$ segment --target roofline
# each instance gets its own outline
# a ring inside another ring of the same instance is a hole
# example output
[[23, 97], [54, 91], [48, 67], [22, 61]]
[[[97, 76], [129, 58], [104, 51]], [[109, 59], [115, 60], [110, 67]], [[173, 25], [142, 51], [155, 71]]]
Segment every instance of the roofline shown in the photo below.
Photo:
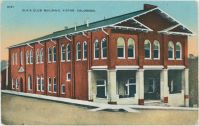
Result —
[[195, 34], [186, 33], [182, 32], [176, 32], [164, 31], [158, 31], [158, 33], [173, 34], [177, 35], [175, 34], [180, 35], [181, 35], [194, 36]]

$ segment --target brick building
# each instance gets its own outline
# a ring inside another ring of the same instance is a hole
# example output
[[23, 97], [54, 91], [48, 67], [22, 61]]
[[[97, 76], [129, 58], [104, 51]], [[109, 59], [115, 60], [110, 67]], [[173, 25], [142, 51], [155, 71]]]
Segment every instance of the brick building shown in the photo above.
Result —
[[146, 100], [157, 100], [175, 106], [188, 105], [189, 101], [188, 76], [188, 36], [192, 34], [190, 30], [158, 7], [146, 4], [142, 10], [91, 23], [86, 24], [63, 30], [54, 32], [48, 35], [9, 47], [9, 81], [9, 88], [16, 91], [46, 95], [79, 99], [84, 100], [89, 100], [95, 102], [104, 102], [112, 104], [138, 104], [143, 105]]

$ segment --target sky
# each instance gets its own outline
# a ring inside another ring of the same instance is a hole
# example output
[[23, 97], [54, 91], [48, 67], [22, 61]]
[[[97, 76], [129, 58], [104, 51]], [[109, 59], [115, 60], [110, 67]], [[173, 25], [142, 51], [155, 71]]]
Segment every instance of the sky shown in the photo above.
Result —
[[[92, 22], [119, 15], [143, 9], [144, 3], [151, 4], [158, 6], [163, 10], [176, 19], [193, 32], [194, 36], [189, 36], [188, 52], [196, 55], [198, 54], [197, 50], [198, 28], [198, 18], [197, 1], [134, 1], [2, 1], [1, 4], [1, 49], [0, 53], [1, 55], [1, 60], [6, 60], [8, 57], [8, 51], [7, 47], [16, 44], [39, 37], [46, 35], [59, 30], [63, 30], [66, 26], [70, 28], [78, 25], [85, 24], [86, 21]], [[56, 10], [56, 12], [52, 12], [52, 9]], [[84, 10], [90, 10], [86, 12]], [[82, 10], [84, 11], [77, 11]]]

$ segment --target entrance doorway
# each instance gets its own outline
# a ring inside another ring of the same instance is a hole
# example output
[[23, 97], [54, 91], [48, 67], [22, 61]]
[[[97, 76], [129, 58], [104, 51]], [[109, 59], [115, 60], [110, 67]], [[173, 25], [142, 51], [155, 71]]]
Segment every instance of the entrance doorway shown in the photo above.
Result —
[[23, 92], [23, 80], [24, 79], [20, 78], [20, 92]]

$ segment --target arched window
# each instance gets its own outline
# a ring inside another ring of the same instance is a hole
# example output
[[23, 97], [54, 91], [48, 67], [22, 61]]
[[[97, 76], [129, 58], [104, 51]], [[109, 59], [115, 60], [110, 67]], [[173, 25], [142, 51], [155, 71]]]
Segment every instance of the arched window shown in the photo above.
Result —
[[48, 48], [48, 62], [51, 62], [52, 60], [52, 48]]
[[26, 64], [29, 64], [29, 51], [26, 51]]
[[31, 49], [30, 51], [30, 64], [34, 63], [33, 62], [33, 53]]
[[56, 47], [55, 46], [51, 49], [53, 49], [53, 62], [56, 62]]
[[67, 61], [70, 61], [71, 59], [71, 48], [70, 44], [67, 44], [67, 49], [66, 54], [67, 52]]
[[176, 45], [176, 59], [182, 59], [182, 47], [180, 42], [177, 42]]
[[87, 58], [87, 43], [88, 42], [84, 41], [83, 46], [83, 59], [86, 60]]
[[53, 80], [53, 92], [56, 93], [57, 91], [57, 86], [56, 77], [54, 77]]
[[31, 90], [32, 88], [32, 77], [30, 76], [28, 76], [28, 90]]
[[43, 56], [44, 58], [43, 52], [43, 48], [41, 48], [40, 51], [40, 63], [43, 63], [43, 58], [44, 60]]
[[145, 57], [145, 59], [150, 59], [151, 57], [151, 44], [149, 40], [145, 40], [144, 43]]
[[65, 61], [66, 59], [66, 49], [64, 44], [62, 44], [61, 47], [61, 61]]
[[38, 75], [37, 78], [37, 91], [40, 91], [41, 89], [41, 81]]
[[118, 58], [125, 58], [125, 42], [123, 38], [121, 37], [120, 36], [117, 40], [117, 54]]
[[14, 80], [16, 81], [16, 85], [15, 83], [16, 86], [16, 89], [20, 88], [19, 87], [18, 83], [18, 79]]
[[99, 41], [96, 39], [94, 43], [94, 59], [98, 59], [99, 57]]
[[48, 81], [48, 92], [51, 92], [52, 90], [51, 86], [52, 88], [52, 80], [49, 76]]
[[21, 50], [20, 55], [20, 64], [23, 65], [23, 52]]
[[131, 38], [129, 38], [128, 41], [128, 58], [135, 58], [135, 44], [133, 39]]
[[155, 40], [153, 44], [153, 58], [155, 59], [159, 59], [160, 57], [160, 46], [159, 41]]
[[107, 42], [105, 38], [103, 38], [101, 42], [101, 54], [102, 52], [101, 57], [103, 58], [107, 58]]
[[168, 58], [170, 59], [174, 59], [174, 45], [172, 41], [171, 40], [168, 44]]
[[78, 42], [76, 46], [76, 60], [80, 60], [81, 58], [81, 46], [79, 42]]
[[39, 49], [37, 49], [36, 52], [36, 63], [39, 63]]

